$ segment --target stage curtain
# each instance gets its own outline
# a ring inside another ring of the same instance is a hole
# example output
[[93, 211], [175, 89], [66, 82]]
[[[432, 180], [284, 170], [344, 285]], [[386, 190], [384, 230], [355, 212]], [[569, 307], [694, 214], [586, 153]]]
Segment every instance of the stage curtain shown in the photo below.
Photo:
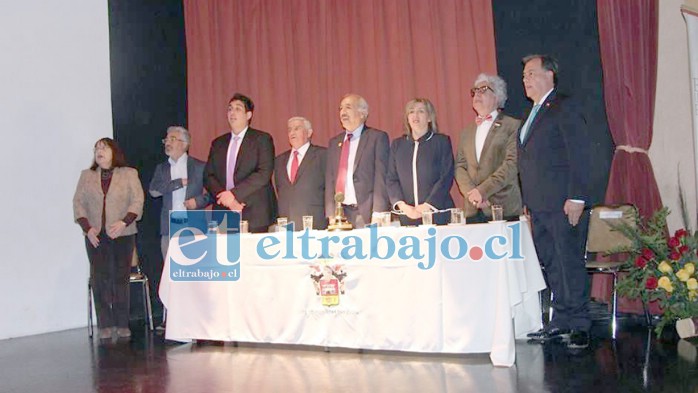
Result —
[[288, 149], [286, 122], [292, 116], [304, 116], [312, 122], [315, 133], [313, 142], [322, 146], [341, 130], [338, 108], [341, 97], [350, 92], [362, 95], [369, 103], [370, 113], [367, 125], [387, 131], [392, 139], [402, 134], [402, 119], [406, 102], [415, 97], [428, 97], [435, 105], [441, 130], [450, 136], [455, 149], [461, 128], [475, 119], [468, 90], [479, 72], [496, 73], [496, 63], [492, 6], [489, 0], [362, 0], [340, 1], [296, 0], [237, 1], [221, 0], [184, 0], [187, 48], [188, 121], [193, 137], [191, 153], [205, 160], [211, 139], [229, 130], [226, 118], [227, 102], [235, 91], [252, 97], [256, 106], [252, 126], [273, 134], [277, 154]]
[[[598, 0], [597, 4], [600, 44], [604, 83], [604, 94], [609, 127], [617, 148], [613, 158], [606, 198], [607, 204], [632, 203], [637, 207], [641, 216], [647, 217], [663, 205], [648, 154], [652, 139], [655, 95], [657, 75], [658, 22], [658, 2], [654, 0]], [[591, 292], [593, 297], [606, 299], [610, 290], [610, 282], [596, 278]], [[641, 304], [623, 299], [619, 304], [622, 311], [641, 311]]]

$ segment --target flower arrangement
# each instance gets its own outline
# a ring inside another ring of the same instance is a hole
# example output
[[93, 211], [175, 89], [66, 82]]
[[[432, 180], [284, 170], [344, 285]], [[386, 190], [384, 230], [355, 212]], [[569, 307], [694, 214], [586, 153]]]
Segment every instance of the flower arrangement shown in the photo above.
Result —
[[630, 272], [619, 281], [617, 290], [620, 294], [632, 298], [641, 298], [645, 304], [651, 301], [658, 301], [663, 313], [655, 331], [659, 336], [665, 326], [678, 320], [698, 316], [698, 276], [696, 270], [698, 263], [698, 232], [691, 234], [689, 229], [678, 229], [673, 236], [668, 236], [665, 225], [669, 210], [665, 207], [656, 212], [649, 218], [638, 223], [637, 227], [623, 225], [616, 228], [632, 241], [633, 245], [630, 249], [620, 250], [629, 252], [630, 258], [624, 267]]

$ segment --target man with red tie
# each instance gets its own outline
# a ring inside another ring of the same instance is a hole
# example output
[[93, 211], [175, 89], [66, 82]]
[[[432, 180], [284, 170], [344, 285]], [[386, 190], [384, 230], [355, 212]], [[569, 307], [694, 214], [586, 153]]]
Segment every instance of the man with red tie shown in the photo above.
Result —
[[313, 229], [324, 229], [328, 226], [324, 211], [326, 148], [314, 145], [310, 142], [313, 132], [311, 122], [302, 117], [293, 117], [287, 121], [288, 129], [288, 136], [291, 149], [276, 157], [274, 168], [274, 182], [278, 198], [279, 217], [286, 217], [295, 224], [295, 230], [302, 230], [302, 216], [313, 216]]
[[370, 112], [365, 98], [355, 94], [346, 94], [340, 102], [339, 113], [343, 131], [330, 140], [327, 151], [327, 165], [325, 177], [325, 212], [328, 218], [335, 215], [335, 195], [339, 193], [343, 194], [344, 212], [349, 222], [357, 229], [371, 222], [372, 212], [390, 212], [385, 181], [389, 151], [389, 139], [387, 133], [364, 125]]
[[214, 220], [216, 216], [216, 210], [226, 210], [241, 211], [243, 220], [248, 220], [249, 230], [254, 233], [265, 232], [274, 220], [276, 211], [276, 200], [271, 181], [274, 164], [274, 150], [273, 139], [268, 133], [249, 127], [255, 106], [249, 97], [236, 93], [229, 101], [227, 115], [230, 131], [213, 140], [205, 170], [204, 184], [215, 199], [214, 210]]

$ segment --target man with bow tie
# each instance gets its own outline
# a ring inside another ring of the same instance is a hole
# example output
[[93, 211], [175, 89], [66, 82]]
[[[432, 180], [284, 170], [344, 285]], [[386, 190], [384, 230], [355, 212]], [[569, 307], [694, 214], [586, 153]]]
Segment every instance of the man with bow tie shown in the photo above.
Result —
[[295, 224], [295, 230], [302, 230], [302, 216], [313, 216], [313, 229], [325, 229], [327, 225], [324, 202], [325, 184], [326, 148], [314, 145], [311, 141], [313, 130], [310, 121], [302, 117], [293, 117], [287, 121], [288, 129], [288, 137], [291, 148], [275, 158], [274, 181], [277, 193], [279, 216], [286, 217]]
[[517, 174], [517, 158], [516, 135], [521, 121], [504, 114], [498, 109], [503, 108], [507, 98], [506, 85], [503, 79], [495, 75], [479, 74], [471, 90], [472, 104], [476, 114], [475, 121], [462, 131], [458, 148], [455, 169], [455, 176], [458, 187], [465, 198], [465, 213], [467, 222], [485, 222], [491, 219], [491, 204], [502, 205], [505, 219], [516, 219], [521, 212], [521, 198]]

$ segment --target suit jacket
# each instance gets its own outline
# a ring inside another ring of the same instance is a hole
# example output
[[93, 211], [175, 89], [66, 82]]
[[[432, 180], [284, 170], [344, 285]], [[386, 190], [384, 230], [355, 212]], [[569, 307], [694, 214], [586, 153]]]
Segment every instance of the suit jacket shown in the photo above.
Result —
[[[353, 179], [357, 200], [357, 207], [364, 222], [368, 224], [371, 220], [372, 212], [378, 212], [389, 211], [390, 207], [388, 201], [385, 180], [389, 151], [389, 139], [387, 134], [383, 131], [364, 126], [359, 142], [354, 163]], [[327, 150], [327, 166], [325, 176], [325, 213], [327, 217], [333, 216], [335, 208], [334, 194], [341, 152], [341, 143], [345, 137], [345, 131], [330, 139]]]
[[[523, 202], [532, 212], [541, 211], [562, 211], [566, 199], [579, 199], [590, 205], [590, 174], [592, 142], [589, 137], [586, 121], [580, 110], [580, 106], [570, 99], [559, 95], [554, 89], [543, 103], [529, 128], [523, 143], [518, 142], [518, 165], [522, 191]], [[517, 142], [521, 139], [517, 134]]]
[[[427, 203], [440, 210], [454, 207], [454, 203], [450, 195], [450, 189], [453, 183], [454, 173], [454, 163], [452, 147], [450, 139], [447, 135], [434, 133], [430, 131], [417, 141], [413, 140], [411, 136], [403, 136], [396, 139], [391, 143], [388, 172], [386, 182], [390, 203], [394, 206], [397, 202], [402, 201], [413, 206], [423, 203]], [[416, 166], [418, 201], [415, 201], [413, 175], [413, 165], [412, 165], [416, 142], [418, 142]], [[422, 220], [413, 220], [405, 216], [400, 216], [400, 220], [403, 225], [418, 225]], [[440, 214], [435, 217], [435, 224], [448, 224], [448, 214]]]
[[292, 150], [286, 151], [275, 158], [274, 179], [278, 200], [278, 215], [284, 217], [288, 217], [289, 221], [295, 222], [295, 230], [302, 230], [302, 215], [313, 215], [313, 229], [325, 229], [327, 225], [324, 202], [325, 188], [326, 148], [317, 146], [311, 144], [301, 162], [297, 172], [295, 182], [291, 183], [288, 176], [287, 166]]
[[[161, 210], [160, 225], [160, 233], [163, 237], [169, 235], [169, 212], [172, 208], [173, 204], [172, 197], [173, 192], [183, 187], [182, 179], [171, 179], [171, 165], [169, 160], [157, 165], [153, 176], [149, 185], [149, 193], [153, 198], [163, 197], [163, 205]], [[211, 201], [210, 194], [204, 191], [203, 182], [205, 163], [189, 155], [186, 162], [187, 169], [187, 187], [185, 193], [185, 201], [194, 197], [196, 204], [196, 209], [204, 209]], [[206, 223], [194, 223], [199, 229], [207, 227]]]
[[114, 168], [110, 185], [105, 198], [101, 183], [101, 167], [95, 170], [87, 169], [82, 171], [76, 189], [73, 200], [74, 220], [82, 217], [87, 218], [91, 227], [102, 228], [102, 216], [103, 202], [105, 206], [106, 228], [125, 217], [128, 212], [137, 214], [137, 218], [123, 230], [120, 236], [125, 236], [137, 233], [136, 221], [141, 219], [144, 201], [144, 193], [136, 169], [127, 167]]
[[[494, 121], [488, 133], [478, 163], [475, 143], [477, 127], [475, 123], [470, 125], [461, 133], [458, 147], [455, 172], [456, 182], [463, 196], [476, 187], [482, 195], [484, 200], [488, 200], [492, 204], [502, 205], [504, 216], [518, 216], [521, 212], [522, 204], [518, 178], [517, 159], [517, 132], [521, 122], [500, 112]], [[464, 209], [466, 217], [475, 215], [478, 209], [467, 201], [466, 197]], [[492, 212], [488, 209], [484, 209], [483, 213], [490, 217]]]
[[[274, 151], [273, 138], [267, 133], [249, 127], [240, 145], [237, 157], [234, 176], [235, 187], [231, 190], [237, 200], [246, 205], [242, 212], [242, 219], [249, 221], [249, 229], [258, 229], [269, 226], [276, 217], [276, 200], [271, 181], [274, 164]], [[231, 138], [231, 133], [229, 132], [214, 139], [211, 145], [208, 160], [205, 168], [204, 185], [214, 197], [226, 189], [227, 155], [228, 148]], [[227, 210], [226, 207], [214, 203], [214, 210]]]

